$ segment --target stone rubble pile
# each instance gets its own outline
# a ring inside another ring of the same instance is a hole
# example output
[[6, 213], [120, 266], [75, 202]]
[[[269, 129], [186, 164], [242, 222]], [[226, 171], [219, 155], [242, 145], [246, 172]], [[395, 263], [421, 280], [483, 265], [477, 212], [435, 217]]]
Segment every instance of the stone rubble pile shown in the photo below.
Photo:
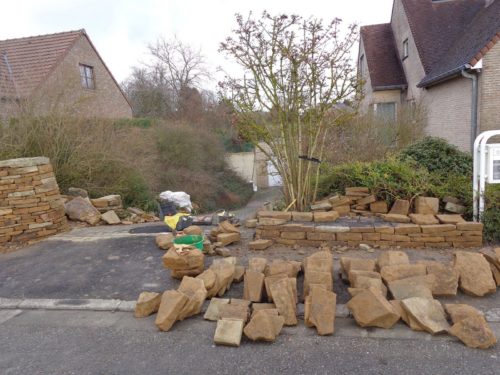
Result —
[[[456, 337], [468, 346], [476, 348], [488, 348], [496, 343], [496, 338], [481, 313], [469, 305], [449, 304], [443, 306], [435, 297], [457, 295], [457, 288], [469, 295], [480, 297], [495, 292], [497, 286], [490, 265], [500, 271], [500, 248], [495, 251], [488, 251], [486, 256], [482, 254], [459, 251], [455, 252], [453, 264], [446, 264], [433, 261], [422, 261], [411, 264], [406, 253], [399, 251], [389, 251], [381, 253], [377, 260], [341, 257], [341, 278], [350, 284], [349, 292], [353, 296], [347, 305], [357, 323], [363, 327], [371, 327], [390, 328], [401, 319], [413, 330], [437, 334], [447, 332]], [[452, 325], [448, 321], [449, 315]]]
[[66, 214], [70, 220], [85, 222], [91, 225], [97, 225], [103, 223], [110, 225], [125, 224], [131, 224], [151, 222], [156, 222], [161, 219], [152, 214], [147, 213], [140, 209], [132, 207], [123, 208], [122, 199], [120, 195], [109, 195], [94, 199], [90, 199], [86, 190], [78, 188], [69, 188], [66, 196], [64, 196], [65, 203], [64, 205]]

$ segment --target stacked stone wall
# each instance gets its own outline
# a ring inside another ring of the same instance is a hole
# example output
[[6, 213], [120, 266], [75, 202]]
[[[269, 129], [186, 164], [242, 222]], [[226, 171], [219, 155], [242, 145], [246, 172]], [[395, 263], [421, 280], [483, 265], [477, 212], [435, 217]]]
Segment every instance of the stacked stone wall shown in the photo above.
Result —
[[64, 205], [61, 199], [59, 188], [49, 159], [44, 157], [36, 157], [34, 158], [25, 158], [0, 161], [0, 247], [9, 242], [23, 243], [42, 238], [67, 230], [68, 226], [64, 209]]

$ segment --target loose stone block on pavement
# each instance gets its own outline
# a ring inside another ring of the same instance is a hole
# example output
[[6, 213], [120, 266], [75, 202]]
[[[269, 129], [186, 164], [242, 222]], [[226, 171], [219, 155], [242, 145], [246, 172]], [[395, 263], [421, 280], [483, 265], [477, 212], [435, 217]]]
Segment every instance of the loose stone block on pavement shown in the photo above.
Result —
[[278, 315], [278, 311], [276, 309], [272, 310], [262, 310], [255, 313], [252, 317], [249, 323], [245, 326], [244, 331], [245, 335], [252, 341], [262, 341], [273, 342], [280, 333], [284, 324], [284, 318]]
[[238, 347], [240, 346], [242, 334], [243, 333], [244, 321], [237, 319], [227, 319], [226, 318], [218, 320], [214, 336], [214, 342], [219, 345], [233, 346]]
[[142, 292], [139, 296], [138, 300], [137, 300], [134, 312], [134, 316], [138, 318], [146, 317], [151, 315], [157, 312], [160, 306], [161, 299], [162, 295], [160, 293], [152, 292]]
[[182, 281], [178, 289], [178, 291], [186, 295], [189, 299], [188, 301], [180, 312], [178, 318], [179, 320], [183, 320], [188, 317], [199, 314], [201, 311], [202, 306], [207, 296], [207, 291], [204, 285], [203, 280], [187, 276], [185, 276]]
[[161, 233], [163, 234], [158, 234], [155, 238], [156, 245], [161, 249], [164, 250], [169, 250], [173, 245], [173, 243], [174, 237], [172, 233]]
[[422, 276], [427, 274], [426, 266], [422, 264], [399, 264], [397, 265], [385, 266], [381, 268], [380, 273], [383, 280], [387, 283], [396, 280], [416, 276]]
[[457, 338], [469, 347], [474, 348], [486, 349], [495, 345], [497, 341], [493, 332], [485, 320], [483, 316], [471, 316], [461, 320], [456, 323], [449, 329], [449, 333]]
[[219, 319], [220, 315], [220, 310], [223, 305], [229, 304], [230, 299], [212, 298], [208, 307], [204, 315], [204, 320], [216, 321]]
[[307, 327], [316, 327], [317, 331], [319, 335], [330, 335], [334, 333], [334, 326], [336, 306], [336, 294], [331, 291], [325, 289], [323, 286], [313, 285], [310, 292], [305, 301], [305, 310], [304, 321]]
[[168, 290], [162, 294], [161, 301], [157, 316], [155, 322], [156, 326], [162, 331], [169, 331], [178, 318], [185, 305], [188, 303], [189, 299], [186, 295], [178, 291], [174, 290]]
[[465, 293], [474, 296], [481, 297], [485, 295], [496, 291], [496, 282], [495, 282], [488, 262], [482, 254], [465, 252], [459, 251], [454, 254], [455, 258], [454, 265], [459, 274], [459, 285], [461, 290]]
[[196, 276], [200, 274], [204, 271], [204, 254], [196, 248], [192, 248], [186, 249], [182, 252], [178, 252], [175, 247], [171, 247], [162, 258], [164, 267], [171, 270], [171, 277], [181, 279], [185, 276]]
[[369, 288], [353, 297], [347, 304], [347, 306], [352, 313], [357, 323], [362, 327], [370, 327], [391, 328], [400, 318], [400, 316], [394, 308], [380, 292], [372, 288]]
[[443, 307], [439, 301], [432, 299], [417, 297], [401, 300], [402, 308], [423, 328], [428, 332], [434, 335], [435, 334], [446, 332], [450, 327], [447, 321]]
[[270, 285], [270, 290], [273, 297], [273, 300], [278, 310], [280, 315], [284, 317], [285, 321], [285, 325], [289, 326], [292, 325], [297, 325], [296, 308], [296, 297], [292, 285], [288, 280], [288, 278], [284, 279], [281, 279], [274, 282]]
[[264, 286], [264, 281], [265, 277], [263, 273], [254, 271], [247, 270], [244, 276], [244, 291], [243, 298], [248, 300], [252, 302], [261, 302], [262, 298], [262, 294]]

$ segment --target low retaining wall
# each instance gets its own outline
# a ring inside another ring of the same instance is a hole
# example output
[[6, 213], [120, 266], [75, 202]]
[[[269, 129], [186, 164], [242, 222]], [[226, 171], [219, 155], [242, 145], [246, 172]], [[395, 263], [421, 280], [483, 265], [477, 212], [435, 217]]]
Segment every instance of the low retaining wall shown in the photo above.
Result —
[[483, 237], [482, 233], [483, 223], [467, 222], [462, 223], [452, 224], [427, 225], [382, 223], [378, 225], [346, 226], [331, 224], [296, 223], [292, 224], [270, 225], [258, 224], [256, 231], [256, 239], [271, 239], [280, 244], [291, 246], [295, 245], [311, 247], [318, 247], [326, 243], [330, 245], [340, 245], [357, 246], [364, 244], [375, 246], [399, 246], [409, 248], [454, 248], [477, 247], [482, 246]]
[[56, 180], [49, 159], [44, 157], [35, 157], [0, 161], [0, 246], [8, 242], [24, 242], [41, 238], [61, 232], [68, 228], [64, 207]]

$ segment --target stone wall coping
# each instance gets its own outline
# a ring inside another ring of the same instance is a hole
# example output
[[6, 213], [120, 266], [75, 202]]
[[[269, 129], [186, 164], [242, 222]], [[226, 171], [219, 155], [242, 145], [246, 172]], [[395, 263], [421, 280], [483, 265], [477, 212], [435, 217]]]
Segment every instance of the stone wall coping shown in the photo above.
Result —
[[12, 159], [0, 161], [0, 168], [18, 168], [36, 166], [49, 164], [50, 162], [49, 158], [45, 157], [33, 157], [31, 158], [22, 158]]

